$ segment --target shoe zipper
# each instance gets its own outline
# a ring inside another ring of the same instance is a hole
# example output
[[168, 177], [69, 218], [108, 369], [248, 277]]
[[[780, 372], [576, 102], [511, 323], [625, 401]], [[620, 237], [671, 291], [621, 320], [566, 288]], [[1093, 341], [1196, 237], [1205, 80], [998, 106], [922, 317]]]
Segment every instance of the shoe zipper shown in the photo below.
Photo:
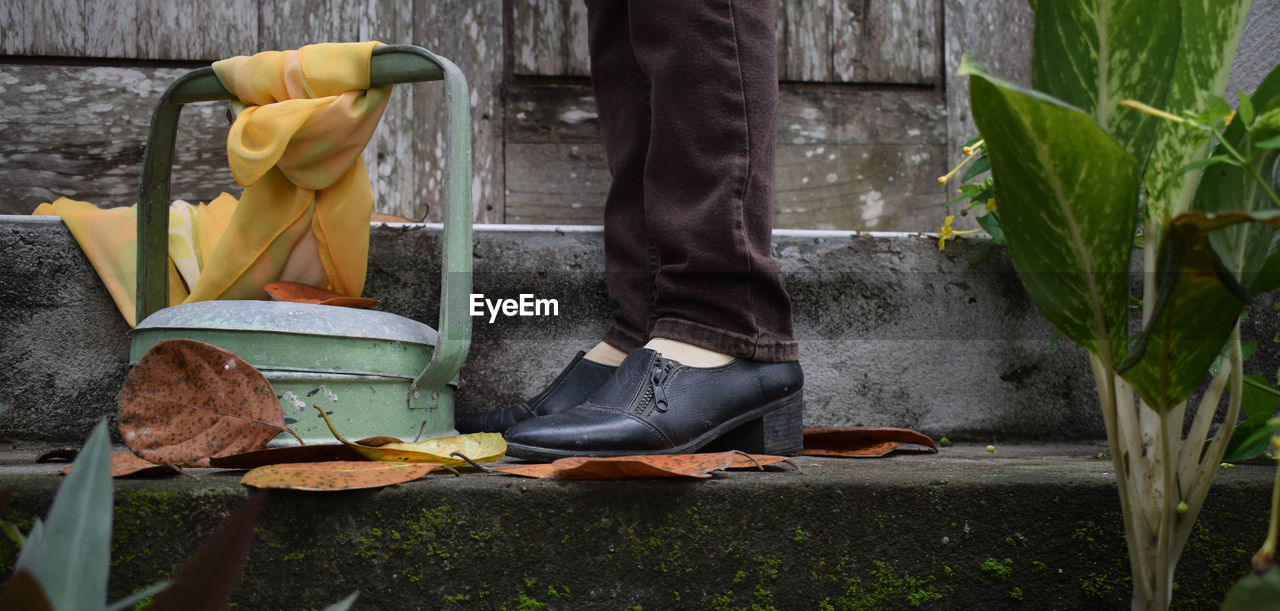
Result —
[[643, 416], [650, 412], [650, 408], [655, 409], [659, 412], [667, 411], [668, 406], [665, 394], [665, 384], [674, 368], [674, 362], [668, 359], [659, 359], [653, 365], [650, 372], [650, 376], [641, 399], [633, 410], [634, 414]]

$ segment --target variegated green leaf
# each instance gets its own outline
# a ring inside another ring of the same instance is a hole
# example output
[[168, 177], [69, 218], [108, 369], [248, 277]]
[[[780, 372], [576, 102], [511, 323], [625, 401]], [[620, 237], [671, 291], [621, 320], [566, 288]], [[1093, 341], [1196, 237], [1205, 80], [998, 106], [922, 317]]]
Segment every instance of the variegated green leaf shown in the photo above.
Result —
[[1211, 235], [1243, 225], [1256, 225], [1270, 232], [1280, 228], [1280, 209], [1254, 213], [1239, 211], [1211, 214], [1195, 211], [1176, 216], [1168, 225], [1161, 242], [1157, 278], [1157, 295], [1152, 317], [1126, 361], [1119, 367], [1125, 379], [1130, 382], [1149, 405], [1158, 410], [1167, 409], [1186, 399], [1197, 387], [1228, 336], [1249, 296], [1209, 243]]
[[[1280, 126], [1255, 125], [1252, 133], [1248, 133], [1245, 122], [1240, 120], [1231, 123], [1223, 138], [1242, 154], [1250, 156], [1252, 171], [1238, 165], [1218, 164], [1205, 170], [1193, 201], [1193, 210], [1214, 213], [1230, 211], [1263, 212], [1278, 208], [1267, 190], [1280, 191], [1280, 149], [1256, 149], [1252, 143], [1280, 134]], [[1265, 292], [1280, 286], [1280, 280], [1270, 271], [1262, 278], [1257, 275], [1265, 268], [1268, 257], [1275, 256], [1276, 249], [1273, 245], [1274, 230], [1265, 224], [1251, 223], [1226, 228], [1212, 235], [1210, 241], [1226, 266], [1251, 293]], [[1248, 100], [1254, 109], [1267, 109], [1280, 106], [1280, 65], [1266, 77]], [[1228, 155], [1225, 144], [1219, 144], [1214, 155]], [[1267, 184], [1266, 188], [1254, 178], [1254, 172]]]
[[[1189, 397], [1201, 382], [1205, 372], [1221, 350], [1244, 306], [1238, 288], [1216, 261], [1217, 256], [1208, 243], [1208, 235], [1219, 228], [1211, 223], [1199, 223], [1193, 218], [1169, 226], [1162, 239], [1156, 272], [1158, 280], [1156, 302], [1151, 319], [1131, 351], [1127, 360], [1118, 368], [1147, 404], [1162, 413]], [[1237, 291], [1229, 289], [1224, 280], [1232, 285]]]
[[[1133, 95], [1138, 100], [1177, 113], [1197, 111], [1205, 106], [1204, 93], [1222, 94], [1243, 26], [1252, 4], [1252, 0], [1182, 0], [1181, 41], [1169, 91], [1162, 105]], [[1176, 124], [1163, 123], [1156, 129], [1156, 140], [1143, 177], [1143, 183], [1148, 193], [1147, 204], [1156, 218], [1166, 220], [1189, 209], [1200, 171], [1179, 174], [1180, 170], [1190, 163], [1206, 156], [1209, 148], [1201, 136]]]
[[968, 57], [959, 73], [970, 76], [971, 104], [975, 121], [985, 141], [1000, 194], [999, 212], [1011, 257], [1025, 288], [1044, 315], [1063, 334], [1111, 364], [1122, 358], [1126, 343], [1129, 255], [1137, 206], [1138, 179], [1135, 161], [1084, 112], [1035, 91], [1025, 90], [989, 76]]
[[1158, 106], [1165, 100], [1178, 53], [1180, 29], [1180, 0], [1074, 0], [1041, 3], [1036, 14], [1032, 61], [1032, 84], [1034, 88], [1082, 109], [1094, 118], [1137, 161], [1140, 170], [1147, 159], [1158, 119], [1144, 114], [1126, 111], [1119, 106], [1120, 101], [1131, 97]]

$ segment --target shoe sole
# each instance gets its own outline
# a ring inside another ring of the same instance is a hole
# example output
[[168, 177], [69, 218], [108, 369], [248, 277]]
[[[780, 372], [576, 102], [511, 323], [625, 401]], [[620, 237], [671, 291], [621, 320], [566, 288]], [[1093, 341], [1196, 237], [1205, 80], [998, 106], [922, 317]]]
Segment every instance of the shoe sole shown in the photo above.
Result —
[[803, 450], [803, 389], [740, 415], [712, 429], [683, 445], [663, 449], [641, 450], [568, 451], [508, 442], [507, 455], [517, 458], [550, 462], [561, 458], [574, 457], [610, 457], [653, 454], [679, 454], [694, 453], [700, 450], [713, 451], [739, 450], [746, 453], [791, 456]]

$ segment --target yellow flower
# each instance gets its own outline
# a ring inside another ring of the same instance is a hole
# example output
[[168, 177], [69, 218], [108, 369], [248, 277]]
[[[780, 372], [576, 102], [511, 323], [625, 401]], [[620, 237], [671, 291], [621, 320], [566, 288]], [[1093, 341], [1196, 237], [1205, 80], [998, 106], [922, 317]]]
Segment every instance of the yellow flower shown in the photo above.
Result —
[[983, 141], [980, 141], [972, 147], [965, 146], [964, 151], [966, 156], [958, 165], [945, 175], [937, 178], [939, 185], [944, 185], [970, 161], [982, 151]]
[[945, 250], [945, 242], [958, 236], [977, 233], [981, 231], [980, 229], [957, 231], [951, 227], [956, 216], [952, 215], [945, 216], [944, 226], [935, 229], [939, 236], [938, 243], [939, 250]]
[[1236, 110], [1233, 109], [1227, 116], [1224, 121], [1224, 126], [1229, 126], [1236, 114]]
[[988, 199], [984, 207], [987, 212], [991, 212], [996, 210], [996, 201], [994, 197]]
[[1119, 104], [1120, 106], [1141, 112], [1149, 115], [1158, 117], [1175, 123], [1182, 124], [1186, 121], [1183, 118], [1168, 112], [1153, 107], [1144, 103], [1131, 99], [1124, 99]]

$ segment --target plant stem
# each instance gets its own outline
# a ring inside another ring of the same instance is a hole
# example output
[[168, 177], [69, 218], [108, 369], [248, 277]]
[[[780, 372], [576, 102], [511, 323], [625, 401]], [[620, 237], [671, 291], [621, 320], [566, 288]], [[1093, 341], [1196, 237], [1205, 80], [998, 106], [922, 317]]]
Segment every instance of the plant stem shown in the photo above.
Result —
[[1252, 559], [1252, 564], [1254, 571], [1260, 574], [1266, 572], [1274, 562], [1277, 546], [1277, 540], [1280, 535], [1280, 434], [1273, 436], [1271, 441], [1272, 451], [1277, 453], [1277, 467], [1275, 481], [1273, 487], [1271, 512], [1267, 537], [1262, 546]]
[[[1175, 537], [1174, 557], [1180, 555], [1187, 542], [1192, 528], [1215, 476], [1238, 418], [1243, 386], [1243, 359], [1240, 345], [1239, 322], [1232, 330], [1229, 340], [1228, 362], [1223, 367], [1230, 367], [1230, 392], [1227, 411], [1223, 421], [1203, 458], [1196, 467], [1194, 479], [1185, 487], [1183, 496], [1188, 505], [1188, 511], [1179, 517]], [[1196, 448], [1202, 447], [1203, 438], [1200, 443]], [[1194, 443], [1194, 439], [1187, 442]]]
[[1113, 466], [1127, 536], [1126, 541], [1130, 559], [1131, 576], [1135, 587], [1134, 604], [1138, 602], [1140, 593], [1145, 594], [1145, 600], [1150, 601], [1149, 585], [1144, 576], [1147, 567], [1141, 550], [1139, 516], [1134, 512], [1130, 497], [1128, 480], [1130, 473], [1127, 462], [1131, 448], [1121, 449], [1122, 434], [1118, 425], [1115, 375], [1114, 368], [1090, 352], [1089, 359], [1101, 405]]
[[1180, 500], [1177, 485], [1177, 474], [1178, 464], [1173, 439], [1180, 439], [1184, 410], [1178, 409], [1161, 415], [1161, 427], [1158, 434], [1158, 441], [1161, 464], [1159, 466], [1162, 478], [1160, 499], [1161, 511], [1155, 566], [1156, 572], [1156, 609], [1164, 610], [1170, 607], [1172, 594], [1173, 578], [1176, 567], [1178, 556], [1171, 553], [1175, 546], [1174, 542], [1175, 526], [1177, 517], [1176, 508]]

